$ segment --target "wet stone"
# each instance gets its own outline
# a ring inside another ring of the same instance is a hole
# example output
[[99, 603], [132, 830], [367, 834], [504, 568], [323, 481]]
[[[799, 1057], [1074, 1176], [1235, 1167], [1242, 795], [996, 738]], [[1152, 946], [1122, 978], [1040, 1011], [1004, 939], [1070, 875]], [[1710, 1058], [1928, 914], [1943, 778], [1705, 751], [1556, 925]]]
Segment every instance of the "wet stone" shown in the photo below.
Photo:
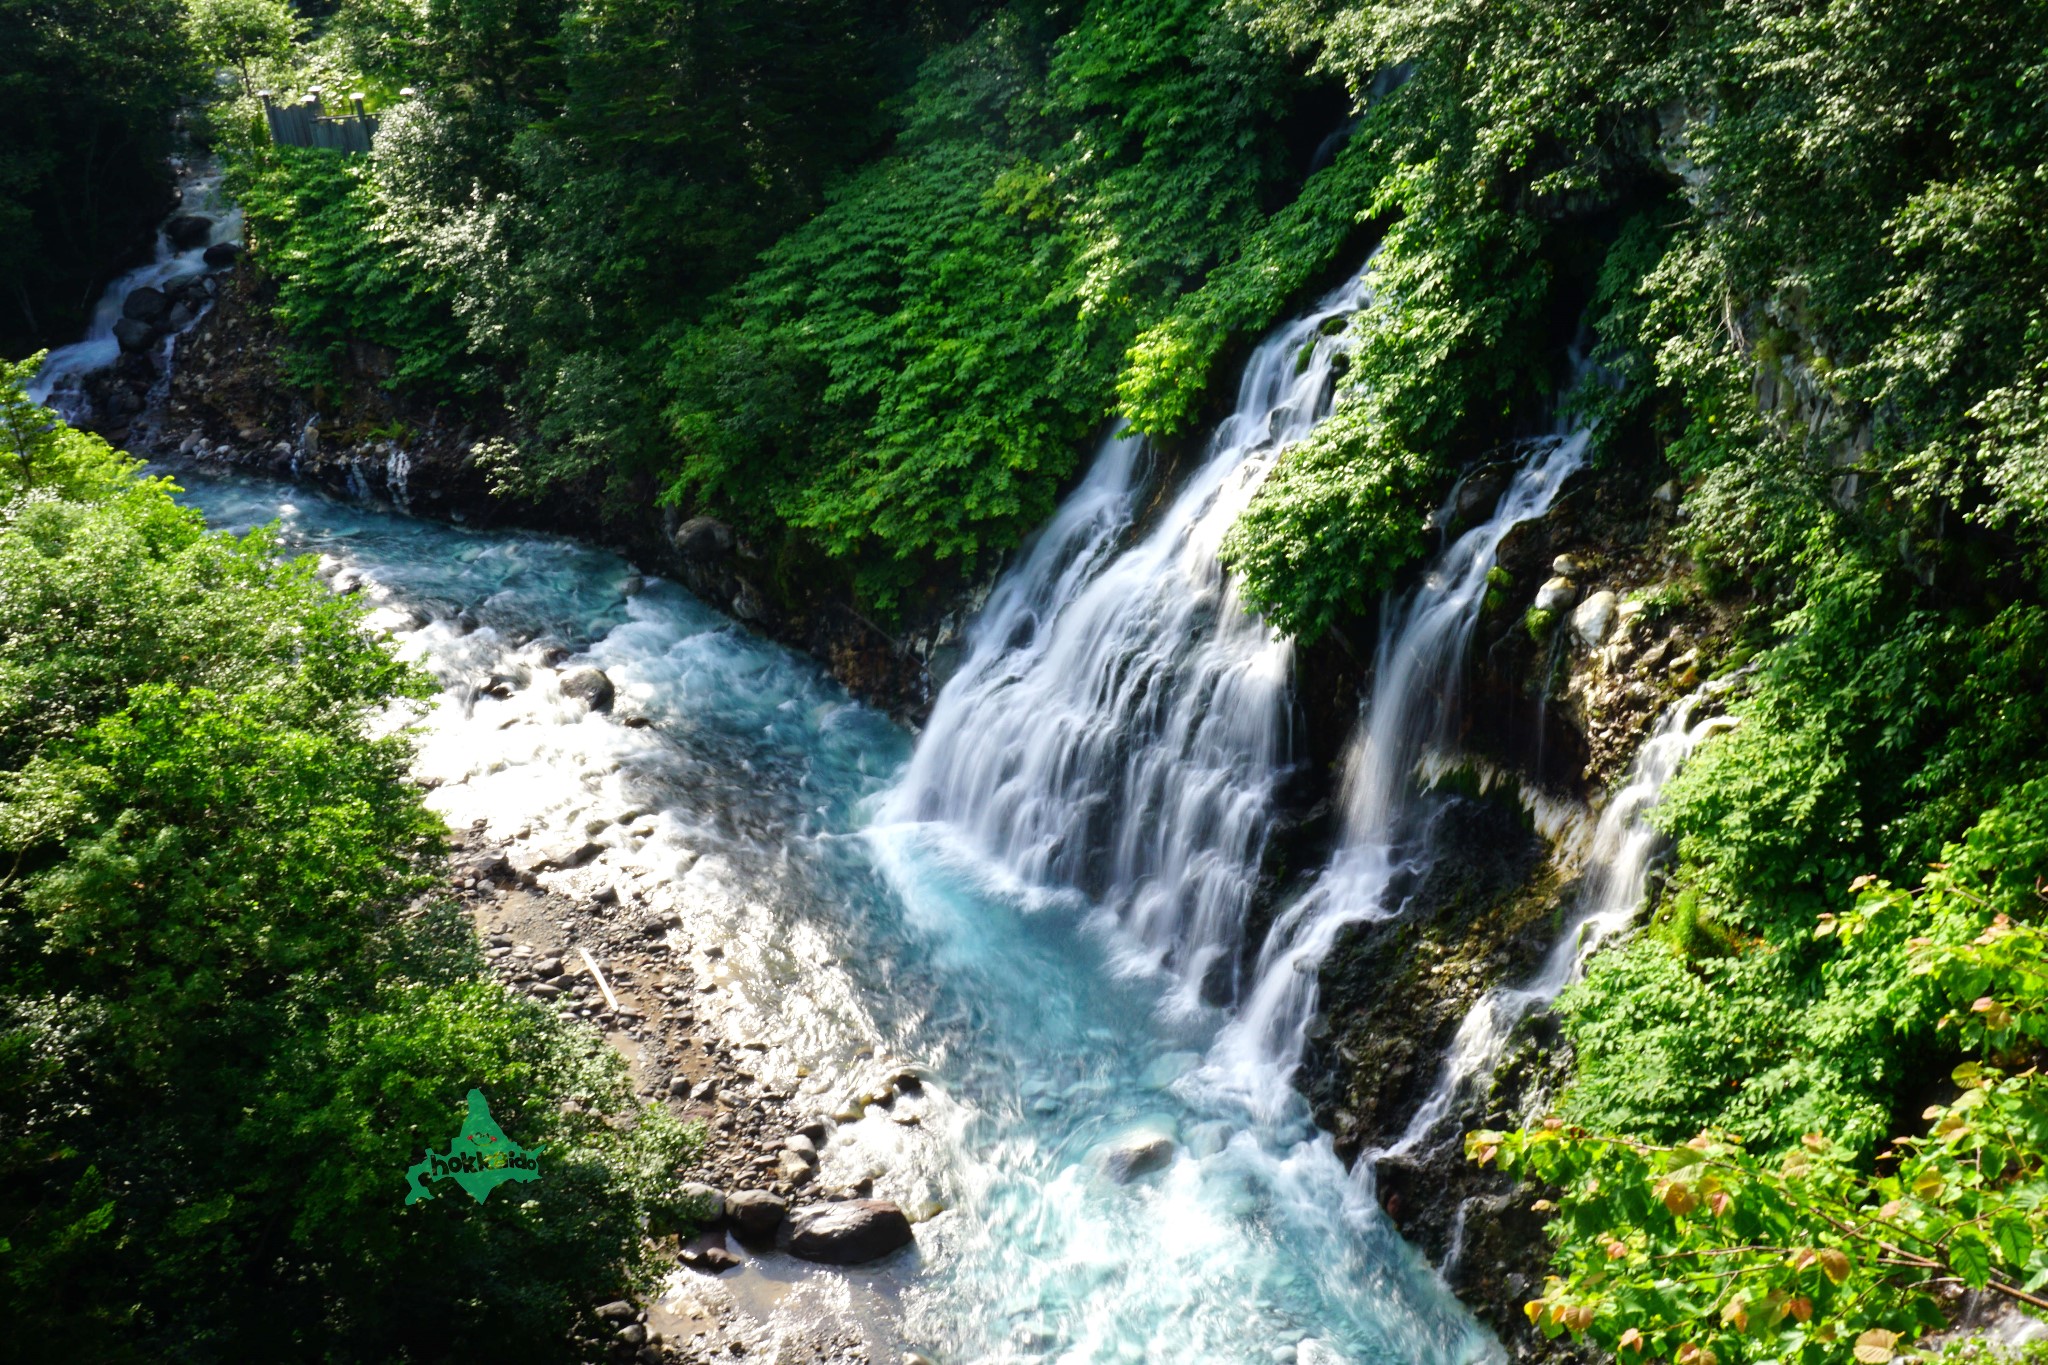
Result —
[[804, 1207], [790, 1214], [788, 1250], [799, 1258], [832, 1264], [859, 1264], [879, 1259], [914, 1241], [911, 1225], [899, 1206], [889, 1201], [854, 1200]]
[[785, 1220], [789, 1209], [788, 1201], [766, 1190], [744, 1190], [733, 1193], [726, 1202], [726, 1215], [742, 1235], [754, 1239], [764, 1239], [772, 1236]]
[[1145, 1133], [1125, 1138], [1105, 1149], [1100, 1158], [1104, 1173], [1117, 1183], [1126, 1183], [1143, 1175], [1171, 1165], [1177, 1146], [1171, 1137], [1156, 1133]]

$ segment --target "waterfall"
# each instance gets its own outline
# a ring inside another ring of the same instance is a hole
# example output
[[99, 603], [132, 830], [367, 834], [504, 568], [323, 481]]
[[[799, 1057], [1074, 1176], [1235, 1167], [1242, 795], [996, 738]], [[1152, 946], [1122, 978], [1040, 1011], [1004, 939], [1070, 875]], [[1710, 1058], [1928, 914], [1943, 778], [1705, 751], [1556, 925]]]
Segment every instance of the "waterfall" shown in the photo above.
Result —
[[[126, 299], [139, 288], [156, 288], [213, 272], [203, 259], [209, 246], [240, 239], [243, 215], [221, 197], [221, 170], [210, 161], [180, 166], [178, 214], [208, 217], [210, 232], [204, 243], [180, 250], [158, 230], [152, 261], [112, 279], [98, 301], [83, 337], [77, 342], [51, 350], [26, 388], [31, 401], [51, 407], [68, 422], [79, 424], [95, 416], [84, 384], [92, 376], [115, 365], [123, 355], [116, 333]], [[166, 335], [156, 344], [159, 373], [170, 352], [173, 337]]]
[[1329, 408], [1345, 318], [1360, 307], [1367, 288], [1362, 273], [1268, 336], [1248, 360], [1234, 412], [1217, 427], [1197, 467], [1150, 528], [1129, 544], [1140, 486], [1138, 443], [1112, 438], [1020, 565], [1004, 578], [970, 636], [968, 660], [942, 693], [889, 813], [892, 820], [946, 823], [951, 837], [1030, 887], [1078, 889], [1115, 916], [1141, 965], [1173, 972], [1182, 1004], [1196, 1000], [1213, 966], [1235, 962], [1243, 920], [1266, 841], [1274, 783], [1288, 761], [1290, 643], [1247, 609], [1217, 559], [1218, 547], [1282, 452], [1308, 435]]
[[1643, 901], [1650, 861], [1662, 841], [1646, 816], [1660, 802], [1664, 787], [1701, 742], [1735, 723], [1719, 714], [1694, 722], [1699, 707], [1728, 687], [1727, 679], [1707, 683], [1671, 708], [1661, 719], [1634, 758], [1623, 786], [1600, 814], [1589, 853], [1589, 870], [1575, 900], [1575, 913], [1535, 976], [1521, 987], [1491, 989], [1463, 1018], [1430, 1094], [1398, 1140], [1380, 1155], [1404, 1155], [1423, 1145], [1495, 1071], [1513, 1029], [1523, 1018], [1546, 1006], [1583, 974], [1586, 962], [1601, 943], [1627, 926]]
[[1591, 432], [1582, 430], [1535, 445], [1486, 522], [1466, 532], [1439, 555], [1418, 586], [1385, 604], [1376, 652], [1371, 698], [1347, 752], [1343, 782], [1343, 825], [1338, 851], [1313, 887], [1275, 921], [1260, 952], [1254, 988], [1240, 1015], [1219, 1039], [1212, 1055], [1213, 1068], [1260, 1113], [1276, 1116], [1291, 1100], [1290, 1084], [1317, 1001], [1317, 972], [1345, 928], [1400, 913], [1394, 893], [1427, 855], [1428, 837], [1417, 838], [1417, 765], [1428, 748], [1446, 747], [1459, 712], [1458, 692], [1467, 646], [1478, 617], [1498, 547], [1515, 525], [1545, 514], [1568, 478], [1582, 466]]

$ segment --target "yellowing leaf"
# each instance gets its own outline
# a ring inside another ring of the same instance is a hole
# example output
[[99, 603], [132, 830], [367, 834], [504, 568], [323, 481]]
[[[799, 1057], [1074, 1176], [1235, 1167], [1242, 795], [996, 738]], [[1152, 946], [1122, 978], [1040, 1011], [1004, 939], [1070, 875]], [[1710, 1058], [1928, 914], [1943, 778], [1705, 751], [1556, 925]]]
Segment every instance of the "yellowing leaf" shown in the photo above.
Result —
[[1851, 1263], [1847, 1254], [1838, 1248], [1829, 1247], [1817, 1250], [1816, 1259], [1824, 1273], [1832, 1282], [1838, 1285], [1844, 1282], [1850, 1273]]
[[1680, 1180], [1666, 1180], [1657, 1192], [1668, 1211], [1675, 1216], [1685, 1216], [1696, 1209], [1699, 1201], [1694, 1191]]
[[1885, 1365], [1894, 1358], [1898, 1334], [1884, 1329], [1869, 1329], [1857, 1337], [1853, 1350], [1854, 1359], [1862, 1365]]

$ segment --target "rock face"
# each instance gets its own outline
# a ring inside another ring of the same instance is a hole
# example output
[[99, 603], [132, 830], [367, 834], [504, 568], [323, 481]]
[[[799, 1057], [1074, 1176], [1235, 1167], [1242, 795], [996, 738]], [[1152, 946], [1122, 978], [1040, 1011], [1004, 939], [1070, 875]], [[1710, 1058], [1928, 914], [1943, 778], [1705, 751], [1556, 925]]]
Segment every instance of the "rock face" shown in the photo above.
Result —
[[686, 561], [700, 564], [712, 562], [730, 554], [736, 544], [732, 529], [724, 523], [713, 518], [699, 516], [684, 522], [673, 535], [673, 543], [678, 554]]
[[805, 1207], [796, 1210], [788, 1217], [788, 1251], [797, 1257], [830, 1264], [849, 1265], [875, 1261], [913, 1242], [912, 1226], [903, 1211], [893, 1202], [877, 1200], [853, 1200]]
[[202, 215], [182, 214], [169, 219], [164, 225], [163, 230], [166, 240], [178, 251], [190, 250], [206, 245], [212, 234], [215, 221]]
[[615, 689], [607, 674], [595, 668], [579, 668], [561, 678], [560, 689], [564, 696], [584, 701], [594, 713], [611, 711], [615, 698]]

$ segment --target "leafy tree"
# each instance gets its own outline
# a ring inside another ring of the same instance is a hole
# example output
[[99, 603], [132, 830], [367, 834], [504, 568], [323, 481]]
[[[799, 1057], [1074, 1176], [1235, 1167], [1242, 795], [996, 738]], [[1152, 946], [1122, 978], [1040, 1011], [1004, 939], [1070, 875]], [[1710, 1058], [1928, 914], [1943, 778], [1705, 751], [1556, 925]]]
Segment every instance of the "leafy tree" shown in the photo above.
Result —
[[201, 57], [216, 64], [234, 67], [241, 74], [245, 95], [255, 96], [252, 64], [287, 61], [300, 28], [299, 18], [289, 0], [187, 0], [193, 43]]
[[1521, 1132], [1468, 1134], [1467, 1153], [1557, 1188], [1558, 1273], [1526, 1311], [1546, 1335], [1590, 1338], [1625, 1359], [1654, 1356], [1699, 1363], [1833, 1359], [1847, 1347], [1862, 1365], [1884, 1365], [1923, 1331], [1946, 1324], [1939, 1296], [1944, 1290], [1979, 1289], [2036, 1313], [2048, 1307], [2048, 1094], [2036, 1065], [2048, 1040], [2048, 930], [2014, 915], [2037, 915], [2048, 876], [2048, 785], [2036, 782], [2007, 807], [1988, 812], [1917, 892], [1861, 877], [1854, 911], [1822, 918], [1813, 932], [1851, 961], [1873, 956], [1892, 976], [1888, 995], [1939, 1014], [1939, 1028], [1969, 1058], [1954, 1068], [1955, 1098], [1926, 1107], [1924, 1135], [1898, 1138], [1874, 1170], [1856, 1158], [1862, 1144], [1816, 1129], [1783, 1146], [1710, 1130], [1681, 1145], [1595, 1134], [1557, 1118]]
[[169, 200], [168, 137], [172, 109], [198, 86], [201, 77], [185, 43], [182, 0], [5, 0], [0, 5], [0, 226], [0, 287], [8, 298], [0, 323], [0, 354], [17, 356], [78, 335], [105, 281], [129, 258], [146, 252]]

